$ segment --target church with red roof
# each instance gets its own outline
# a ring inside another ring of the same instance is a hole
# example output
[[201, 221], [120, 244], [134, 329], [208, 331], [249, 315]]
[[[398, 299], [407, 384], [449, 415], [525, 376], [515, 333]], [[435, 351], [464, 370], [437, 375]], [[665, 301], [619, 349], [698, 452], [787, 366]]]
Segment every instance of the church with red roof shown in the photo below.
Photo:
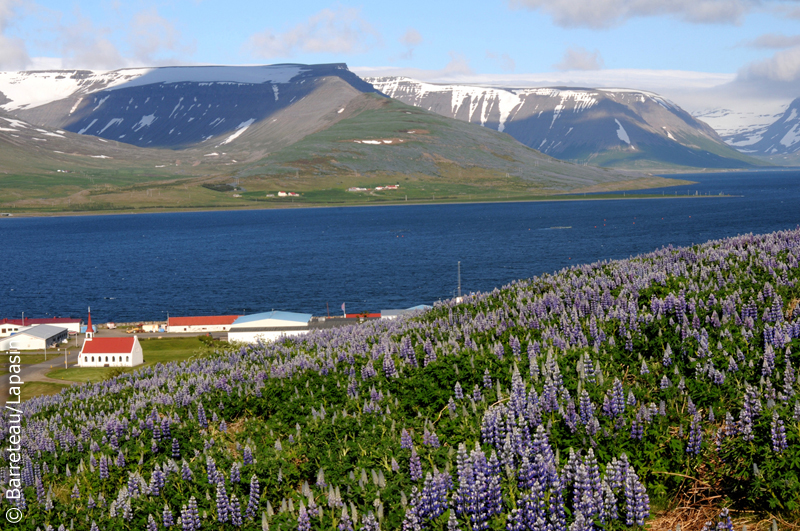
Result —
[[89, 312], [86, 338], [78, 357], [78, 366], [83, 367], [133, 367], [143, 364], [143, 351], [138, 339], [135, 335], [131, 337], [95, 337], [91, 327], [91, 316]]

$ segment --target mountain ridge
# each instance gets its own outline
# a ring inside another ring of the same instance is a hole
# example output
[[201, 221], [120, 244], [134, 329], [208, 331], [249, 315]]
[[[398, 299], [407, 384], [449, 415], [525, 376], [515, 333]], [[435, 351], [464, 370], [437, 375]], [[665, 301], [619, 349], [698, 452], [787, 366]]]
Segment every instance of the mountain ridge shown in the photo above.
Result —
[[555, 87], [531, 88], [496, 87], [426, 83], [403, 77], [364, 78], [386, 95], [440, 114], [506, 132], [524, 144], [560, 159], [593, 164], [636, 168], [679, 167], [743, 168], [762, 164], [726, 145], [713, 129], [670, 101], [653, 92], [630, 89]]

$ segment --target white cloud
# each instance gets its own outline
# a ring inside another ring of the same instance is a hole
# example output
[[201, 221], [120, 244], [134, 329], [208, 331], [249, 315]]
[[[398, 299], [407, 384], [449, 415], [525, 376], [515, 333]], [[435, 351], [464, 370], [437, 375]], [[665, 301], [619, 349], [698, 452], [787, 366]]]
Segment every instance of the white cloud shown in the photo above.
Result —
[[771, 33], [762, 35], [755, 39], [744, 43], [745, 46], [756, 48], [779, 49], [789, 48], [800, 45], [800, 35], [789, 36]]
[[358, 9], [340, 7], [334, 10], [325, 8], [305, 21], [282, 33], [277, 33], [269, 29], [251, 36], [247, 45], [254, 55], [264, 58], [290, 57], [299, 52], [345, 54], [361, 53], [380, 45], [382, 40], [380, 35], [371, 24], [362, 18]]
[[498, 55], [490, 51], [486, 51], [486, 57], [496, 63], [500, 68], [504, 72], [512, 72], [516, 69], [516, 64], [513, 58], [507, 53], [503, 53], [498, 56]]
[[630, 18], [669, 15], [691, 23], [738, 23], [744, 15], [766, 3], [777, 3], [769, 0], [509, 0], [511, 7], [533, 10], [541, 10], [551, 16], [556, 24], [563, 27], [576, 27], [605, 28], [619, 24]]
[[412, 48], [422, 43], [423, 39], [420, 33], [416, 29], [412, 28], [408, 28], [404, 35], [400, 38], [400, 42], [404, 45], [408, 47]]
[[113, 69], [128, 66], [116, 46], [108, 37], [111, 33], [110, 29], [96, 26], [92, 20], [84, 16], [77, 6], [73, 13], [74, 20], [65, 23], [63, 13], [56, 13], [57, 20], [53, 34], [55, 42], [52, 47], [59, 50], [63, 68]]
[[23, 40], [6, 35], [7, 30], [13, 25], [16, 14], [16, 8], [22, 5], [21, 0], [0, 0], [0, 69], [9, 70], [16, 70], [26, 68], [30, 61], [25, 45]]
[[[138, 12], [134, 17], [130, 26], [129, 38], [134, 58], [147, 66], [154, 65], [165, 61], [158, 58], [166, 52], [181, 52], [188, 51], [190, 47], [184, 46], [181, 42], [181, 34], [171, 22], [161, 16], [155, 7]], [[168, 64], [175, 64], [175, 60], [169, 59]]]
[[398, 56], [397, 58], [403, 60], [409, 60], [413, 59], [415, 47], [423, 42], [423, 38], [417, 30], [413, 28], [408, 28], [407, 30], [399, 40], [406, 48], [406, 51]]
[[604, 62], [598, 50], [591, 52], [581, 47], [572, 47], [567, 49], [560, 63], [553, 65], [554, 68], [561, 71], [566, 71], [577, 70], [581, 71], [588, 70], [599, 70], [603, 68]]
[[[780, 51], [776, 53], [770, 58], [754, 62], [746, 66], [738, 72], [738, 80], [749, 82], [767, 82], [790, 83], [800, 82], [800, 45], [792, 48]], [[794, 90], [800, 98], [800, 86], [795, 86]]]

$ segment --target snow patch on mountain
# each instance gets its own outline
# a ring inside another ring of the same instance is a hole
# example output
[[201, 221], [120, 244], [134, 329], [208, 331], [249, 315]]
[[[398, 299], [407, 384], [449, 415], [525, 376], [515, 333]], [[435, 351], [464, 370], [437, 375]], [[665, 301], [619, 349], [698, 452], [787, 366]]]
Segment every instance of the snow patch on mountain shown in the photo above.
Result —
[[787, 147], [791, 147], [798, 142], [800, 142], [800, 124], [796, 124], [791, 130], [789, 130], [786, 134], [780, 141], [780, 145], [781, 144]]
[[630, 139], [626, 131], [618, 119], [614, 119], [618, 127], [616, 133], [619, 139], [629, 145], [631, 145]]
[[255, 121], [255, 119], [250, 119], [246, 121], [241, 123], [236, 127], [236, 131], [231, 135], [215, 147], [221, 146], [231, 142], [237, 138], [247, 130]]
[[139, 122], [133, 126], [133, 131], [138, 131], [144, 127], [149, 126], [153, 123], [156, 118], [154, 114], [152, 114], [143, 116]]

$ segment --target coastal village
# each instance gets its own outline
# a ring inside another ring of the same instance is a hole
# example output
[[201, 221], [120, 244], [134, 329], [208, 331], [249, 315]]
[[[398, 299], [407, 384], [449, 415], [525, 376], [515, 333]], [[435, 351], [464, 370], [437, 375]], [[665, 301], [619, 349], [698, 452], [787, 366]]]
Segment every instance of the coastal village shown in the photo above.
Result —
[[87, 319], [55, 317], [49, 318], [5, 318], [0, 321], [0, 351], [14, 351], [22, 353], [29, 351], [54, 351], [78, 346], [79, 336], [84, 336], [75, 365], [79, 367], [135, 367], [145, 362], [139, 337], [164, 337], [211, 336], [215, 339], [232, 343], [252, 343], [273, 341], [282, 337], [302, 335], [315, 330], [328, 329], [357, 324], [376, 319], [393, 319], [405, 314], [429, 308], [426, 304], [404, 309], [393, 309], [372, 313], [345, 313], [339, 316], [314, 316], [310, 314], [276, 310], [245, 315], [218, 315], [170, 317], [165, 321], [132, 322], [122, 323], [109, 322], [98, 324], [92, 322], [91, 310], [87, 310]]

